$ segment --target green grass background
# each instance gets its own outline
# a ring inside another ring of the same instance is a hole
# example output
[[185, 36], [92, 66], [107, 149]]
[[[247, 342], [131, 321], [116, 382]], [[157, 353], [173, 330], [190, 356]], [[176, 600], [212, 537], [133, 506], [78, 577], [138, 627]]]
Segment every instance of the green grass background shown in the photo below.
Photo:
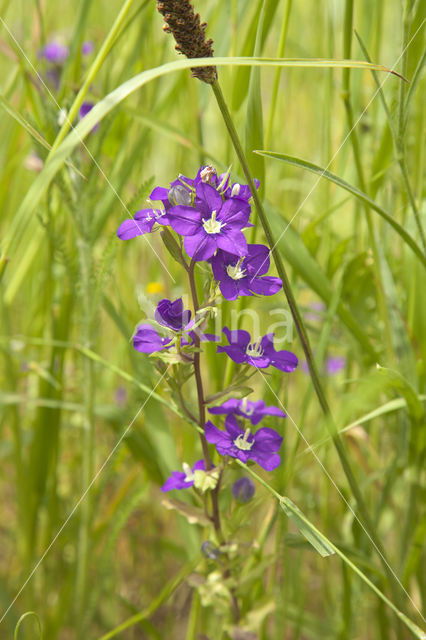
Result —
[[[116, 634], [122, 638], [228, 638], [218, 603], [203, 608], [193, 574], [208, 575], [215, 567], [199, 554], [209, 532], [161, 506], [160, 486], [170, 472], [199, 455], [193, 430], [170, 409], [171, 396], [160, 384], [81, 502], [80, 498], [159, 379], [152, 360], [135, 352], [129, 340], [147, 302], [186, 294], [186, 280], [155, 234], [149, 238], [165, 269], [142, 237], [124, 244], [114, 236], [119, 223], [143, 204], [154, 183], [166, 186], [179, 173], [194, 176], [200, 164], [211, 163], [244, 179], [210, 88], [191, 78], [188, 69], [158, 74], [123, 100], [123, 83], [140, 73], [178, 59], [153, 2], [88, 0], [64, 4], [29, 0], [1, 1], [0, 74], [2, 116], [0, 122], [0, 219], [3, 254], [1, 266], [0, 617], [6, 610], [76, 505], [76, 510], [0, 624], [0, 638], [12, 638], [21, 615], [33, 610], [40, 619], [43, 639], [101, 638], [139, 612], [138, 620]], [[409, 83], [380, 71], [335, 68], [220, 66], [219, 79], [254, 175], [259, 178], [267, 215], [276, 238], [288, 227], [278, 245], [306, 323], [336, 424], [344, 432], [345, 446], [380, 540], [401, 583], [395, 604], [420, 626], [424, 596], [424, 487], [421, 476], [424, 461], [425, 323], [423, 253], [418, 221], [424, 218], [424, 173], [425, 157], [424, 2], [371, 0], [355, 2], [351, 21], [351, 2], [199, 0], [196, 5], [214, 42], [215, 55], [371, 60], [402, 73]], [[320, 558], [302, 538], [260, 485], [253, 503], [234, 511], [228, 485], [240, 472], [233, 468], [222, 498], [231, 537], [240, 543], [237, 562], [244, 613], [260, 639], [353, 638], [368, 640], [412, 637], [370, 589], [336, 557]], [[266, 478], [276, 490], [289, 496], [324, 534], [344, 551], [392, 601], [394, 597], [374, 549], [321, 465], [325, 468], [349, 504], [356, 509], [307, 374], [301, 366], [291, 377], [275, 372], [267, 380], [292, 417], [277, 426], [284, 433], [284, 464]], [[86, 99], [97, 103], [117, 88], [116, 102], [93, 133], [81, 129], [87, 149], [70, 135], [66, 166], [63, 145], [38, 172], [29, 161], [35, 154], [45, 162], [48, 152], [39, 138], [53, 146], [59, 133], [58, 106], [69, 110], [85, 80]], [[48, 94], [34, 71], [46, 78], [47, 65], [36, 55], [45, 42], [58, 38], [72, 48], [58, 89]], [[227, 360], [210, 349], [202, 362], [210, 394], [222, 390]], [[270, 299], [249, 301], [266, 331], [271, 323], [271, 310], [288, 308], [283, 293]], [[309, 172], [303, 162], [314, 163], [349, 183], [351, 190]], [[18, 628], [18, 638], [37, 638], [37, 620], [28, 615]], [[259, 376], [249, 382], [258, 396], [275, 405], [277, 399]], [[329, 356], [345, 356], [347, 365], [338, 375], [328, 375], [324, 363]], [[296, 164], [252, 153], [257, 148], [299, 158]], [[399, 224], [418, 249], [418, 253], [378, 211], [377, 207]], [[86, 59], [78, 54], [83, 40], [93, 40], [96, 51]], [[296, 332], [289, 347], [303, 360]], [[312, 319], [312, 305], [321, 302], [325, 305]], [[232, 305], [223, 305], [224, 318], [230, 317]], [[308, 449], [302, 435], [316, 451], [319, 462]], [[374, 202], [357, 197], [355, 187]]]

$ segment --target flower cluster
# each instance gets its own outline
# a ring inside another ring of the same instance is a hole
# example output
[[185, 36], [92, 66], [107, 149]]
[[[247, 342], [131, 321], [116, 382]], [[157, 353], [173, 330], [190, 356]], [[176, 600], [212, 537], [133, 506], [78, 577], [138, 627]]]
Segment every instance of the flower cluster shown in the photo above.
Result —
[[[138, 326], [133, 342], [135, 349], [173, 362], [172, 357], [195, 363], [200, 341], [221, 341], [217, 336], [202, 333], [202, 324], [219, 295], [232, 302], [242, 296], [269, 296], [278, 292], [283, 285], [279, 278], [267, 275], [270, 265], [268, 246], [247, 243], [244, 230], [252, 226], [250, 219], [252, 194], [248, 185], [230, 182], [229, 173], [218, 175], [212, 166], [201, 167], [194, 178], [181, 175], [166, 188], [157, 186], [150, 194], [150, 207], [137, 211], [133, 218], [125, 220], [116, 233], [121, 240], [128, 240], [167, 227], [173, 243], [173, 254], [190, 274], [197, 263], [204, 262], [211, 275], [210, 291], [216, 293], [197, 310], [193, 318], [191, 311], [185, 308], [181, 297], [175, 300], [161, 299], [154, 314], [158, 329], [145, 322]], [[213, 415], [225, 415], [224, 429], [220, 429], [209, 420], [203, 425], [205, 441], [214, 445], [219, 455], [238, 459], [244, 463], [252, 460], [269, 472], [281, 463], [279, 452], [283, 437], [270, 426], [252, 430], [267, 415], [274, 419], [286, 417], [279, 407], [268, 406], [261, 400], [230, 398], [220, 405], [207, 409]], [[223, 333], [229, 343], [217, 346], [217, 353], [225, 353], [235, 364], [263, 370], [271, 366], [285, 373], [294, 371], [298, 363], [297, 357], [289, 351], [275, 349], [272, 332], [253, 340], [247, 331], [224, 328]], [[220, 472], [206, 460], [199, 460], [192, 468], [185, 463], [182, 471], [174, 471], [162, 488], [163, 491], [193, 487], [202, 491], [213, 488]]]

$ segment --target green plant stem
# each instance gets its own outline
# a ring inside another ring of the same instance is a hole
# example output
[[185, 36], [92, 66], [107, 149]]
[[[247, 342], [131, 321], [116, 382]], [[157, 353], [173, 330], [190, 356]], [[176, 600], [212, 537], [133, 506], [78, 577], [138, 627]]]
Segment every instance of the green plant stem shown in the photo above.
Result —
[[[404, 137], [407, 121], [407, 102], [405, 98], [405, 83], [401, 82], [400, 95], [400, 100], [405, 101], [399, 105], [399, 114], [403, 121], [399, 123], [399, 130], [397, 131], [388, 106], [379, 80], [375, 71], [371, 71], [372, 75], [374, 79], [387, 119], [392, 138], [396, 160], [400, 170], [403, 183], [416, 223], [422, 245], [423, 252], [426, 252], [426, 241], [415, 197], [409, 179], [408, 171], [405, 156]], [[362, 50], [367, 61], [372, 62], [369, 54], [359, 34], [355, 32]], [[419, 69], [423, 67], [420, 63]]]
[[[397, 159], [401, 172], [403, 181], [410, 203], [421, 240], [424, 252], [426, 252], [426, 240], [419, 211], [415, 199], [409, 180], [405, 157], [404, 140], [404, 136], [406, 116], [406, 100], [407, 86], [403, 81], [400, 85], [399, 98], [398, 121], [398, 130], [396, 138], [397, 152]], [[402, 45], [403, 49], [401, 65], [403, 74], [407, 74], [408, 64], [408, 48], [410, 35], [411, 17], [413, 6], [412, 0], [406, 0], [404, 5], [403, 22], [402, 20], [403, 32], [403, 40]]]
[[281, 495], [250, 467], [236, 458], [235, 462], [255, 479], [270, 493], [278, 500], [280, 504], [285, 504], [287, 510], [297, 515], [309, 528], [312, 531], [336, 554], [365, 582], [388, 607], [392, 609], [397, 616], [415, 635], [419, 640], [424, 640], [425, 636], [424, 632], [410, 619], [394, 605], [362, 571], [335, 545], [323, 534], [298, 510], [296, 511], [295, 506], [289, 499]]
[[[85, 613], [88, 582], [88, 570], [90, 554], [90, 538], [93, 509], [93, 497], [89, 494], [82, 503], [78, 536], [75, 607], [77, 619], [77, 638], [84, 638]], [[95, 427], [94, 412], [94, 398], [95, 392], [94, 361], [88, 358], [84, 358], [83, 365], [83, 377], [84, 383], [83, 396], [84, 416], [83, 423], [82, 464], [81, 475], [82, 491], [86, 490], [93, 478], [94, 470]], [[88, 221], [86, 215], [81, 235], [77, 242], [79, 252], [81, 279], [81, 300], [83, 311], [83, 349], [91, 349], [93, 332], [92, 285], [92, 259], [91, 246], [88, 239]]]
[[[276, 108], [277, 99], [281, 73], [281, 68], [275, 69], [271, 98], [271, 103], [265, 137], [265, 149], [269, 148], [272, 135], [273, 125]], [[292, 5], [292, 0], [287, 0], [284, 12], [284, 18], [282, 24], [278, 48], [277, 57], [281, 58], [284, 56], [287, 39], [288, 28], [290, 13]]]
[[278, 274], [283, 283], [283, 287], [302, 346], [309, 369], [315, 391], [322, 410], [326, 418], [326, 424], [339, 457], [344, 472], [356, 502], [363, 527], [367, 535], [377, 551], [386, 573], [394, 585], [395, 579], [390, 570], [390, 566], [385, 556], [383, 548], [376, 534], [374, 525], [370, 517], [359, 486], [351, 467], [343, 444], [331, 415], [330, 409], [322, 387], [302, 318], [297, 306], [290, 284], [266, 215], [259, 197], [252, 177], [236, 130], [218, 81], [211, 85], [236, 153], [240, 162], [249, 185], [259, 217], [277, 269]]
[[[206, 468], [208, 470], [213, 469], [213, 464], [208, 449], [208, 445], [204, 433], [204, 429], [206, 421], [205, 412], [205, 402], [200, 362], [200, 339], [198, 330], [195, 330], [194, 341], [195, 350], [194, 355], [194, 373], [196, 382], [199, 414], [199, 427], [203, 432], [199, 432]], [[220, 515], [218, 500], [219, 482], [215, 489], [211, 491], [212, 513], [212, 519], [216, 534], [220, 543], [224, 542], [223, 532], [222, 534]], [[196, 287], [194, 271], [196, 263], [192, 259], [187, 271], [190, 284], [190, 287], [195, 317], [200, 307]]]
[[[392, 332], [384, 291], [383, 281], [380, 268], [381, 260], [379, 255], [370, 207], [364, 202], [365, 217], [367, 224], [369, 240], [372, 251], [377, 285], [378, 305], [380, 315], [384, 326], [387, 349], [389, 356], [394, 356], [392, 336]], [[354, 122], [350, 88], [350, 68], [345, 68], [342, 73], [342, 96], [345, 108], [347, 124], [351, 141], [356, 170], [360, 187], [363, 192], [367, 194], [367, 189], [363, 169], [359, 141]], [[350, 59], [353, 27], [353, 0], [347, 0], [345, 4], [345, 11], [343, 53], [345, 58]]]

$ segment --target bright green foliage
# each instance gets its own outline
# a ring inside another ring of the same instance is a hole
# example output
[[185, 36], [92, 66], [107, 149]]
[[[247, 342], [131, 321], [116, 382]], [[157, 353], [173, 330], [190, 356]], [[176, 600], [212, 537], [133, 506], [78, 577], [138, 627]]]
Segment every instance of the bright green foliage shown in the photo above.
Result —
[[[188, 407], [196, 407], [195, 393], [182, 377], [172, 394], [165, 391], [150, 360], [133, 350], [130, 340], [135, 327], [161, 298], [181, 296], [183, 283], [172, 244], [166, 253], [157, 234], [124, 244], [114, 236], [119, 223], [143, 206], [153, 184], [166, 185], [180, 173], [193, 176], [200, 165], [211, 163], [245, 181], [211, 89], [189, 76], [192, 63], [177, 57], [152, 0], [98, 0], [64, 3], [2, 0], [1, 4], [0, 111], [1, 303], [0, 482], [0, 637], [45, 640], [100, 638], [238, 638], [225, 613], [237, 580], [243, 628], [261, 640], [290, 638], [388, 640], [419, 637], [425, 600], [423, 492], [426, 327], [424, 254], [425, 84], [425, 3], [409, 0], [361, 0], [357, 2], [199, 0], [194, 3], [213, 39], [221, 87], [253, 175], [262, 179], [260, 195], [305, 323], [333, 417], [391, 571], [386, 573], [372, 544], [355, 517], [357, 508], [307, 373], [300, 366], [288, 382], [279, 372], [238, 381], [232, 392], [245, 396], [251, 389], [272, 405], [281, 400], [289, 415], [282, 428], [284, 439], [283, 465], [267, 477], [261, 474], [254, 502], [237, 506], [226, 488], [220, 499], [232, 568], [228, 581], [217, 584], [217, 564], [200, 554], [201, 543], [211, 537], [202, 509], [190, 493], [162, 506], [159, 485], [193, 453], [193, 433], [183, 421], [178, 392], [183, 387]], [[281, 295], [240, 305], [241, 328], [253, 329], [250, 309], [260, 310], [260, 333], [283, 320], [287, 300]], [[56, 37], [72, 50], [57, 87], [43, 87], [48, 66], [37, 55], [42, 46]], [[207, 344], [202, 360], [208, 395], [220, 394], [233, 373]], [[75, 129], [58, 122], [59, 106], [75, 117], [83, 100], [99, 103]], [[345, 368], [334, 375], [326, 371], [330, 356], [346, 358]], [[95, 52], [86, 58], [79, 53], [84, 40], [94, 41]], [[295, 329], [288, 347], [304, 360]], [[222, 309], [222, 325], [234, 312], [226, 302]], [[410, 84], [385, 70], [394, 67]], [[265, 240], [258, 224], [256, 243]], [[243, 470], [236, 463], [231, 481]]]

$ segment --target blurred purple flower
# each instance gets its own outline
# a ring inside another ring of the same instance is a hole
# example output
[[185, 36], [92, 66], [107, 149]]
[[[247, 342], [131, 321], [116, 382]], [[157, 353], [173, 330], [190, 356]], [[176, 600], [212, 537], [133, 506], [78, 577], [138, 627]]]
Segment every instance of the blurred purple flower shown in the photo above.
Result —
[[181, 297], [172, 302], [167, 299], [162, 299], [158, 304], [155, 313], [155, 319], [159, 324], [175, 331], [181, 331], [189, 324], [191, 317], [191, 310], [183, 310], [183, 302]]
[[207, 558], [213, 560], [218, 560], [221, 554], [221, 552], [219, 548], [213, 545], [214, 544], [210, 541], [204, 541], [201, 546], [201, 553]]
[[69, 53], [69, 49], [68, 47], [57, 42], [52, 41], [52, 42], [47, 43], [39, 53], [39, 57], [43, 57], [49, 62], [54, 64], [61, 65], [65, 62], [68, 57]]
[[278, 292], [282, 286], [282, 280], [277, 277], [265, 276], [270, 267], [269, 251], [268, 247], [258, 244], [252, 244], [248, 246], [245, 258], [240, 258], [230, 253], [219, 250], [211, 261], [214, 276], [219, 285], [222, 295], [228, 300], [236, 300], [238, 296], [250, 296], [254, 294], [263, 295], [272, 295]]
[[192, 469], [187, 463], [183, 463], [183, 472], [173, 471], [170, 477], [166, 481], [161, 490], [164, 492], [176, 489], [180, 490], [188, 488], [194, 485], [194, 472], [197, 470], [201, 470], [205, 471], [205, 464], [204, 460], [199, 460], [193, 465]]
[[218, 414], [237, 415], [250, 420], [253, 425], [255, 425], [259, 423], [265, 415], [272, 415], [278, 417], [286, 417], [286, 414], [280, 409], [274, 406], [266, 407], [264, 400], [251, 401], [246, 398], [241, 399], [231, 398], [219, 406], [208, 408], [209, 413], [216, 415]]
[[[345, 368], [347, 361], [344, 356], [336, 356], [334, 357], [329, 357], [326, 359], [325, 366], [326, 373], [330, 375], [334, 375], [338, 373]], [[301, 368], [303, 372], [309, 374], [309, 368], [306, 360], [301, 361]]]
[[217, 351], [226, 353], [235, 362], [239, 364], [245, 363], [258, 368], [266, 368], [271, 365], [285, 372], [290, 372], [294, 371], [298, 363], [298, 359], [292, 352], [284, 350], [280, 351], [276, 351], [273, 345], [273, 334], [268, 334], [252, 343], [250, 334], [247, 331], [241, 330], [230, 331], [226, 326], [223, 331], [229, 342], [229, 346], [218, 346]]
[[84, 41], [81, 48], [81, 51], [83, 55], [87, 55], [91, 54], [94, 50], [94, 46], [93, 42], [89, 41]]
[[[89, 102], [83, 102], [79, 110], [79, 119], [82, 120], [92, 109], [95, 105], [93, 103]], [[99, 125], [97, 123], [92, 129], [91, 131], [94, 132], [98, 129]]]
[[335, 357], [331, 357], [327, 358], [326, 365], [326, 369], [328, 374], [332, 375], [337, 373], [345, 368], [347, 362], [345, 356], [337, 356]]
[[250, 206], [244, 200], [237, 198], [231, 198], [224, 201], [215, 188], [205, 182], [201, 182], [196, 185], [196, 193], [195, 206], [176, 205], [168, 213], [171, 226], [177, 233], [185, 237], [184, 242], [185, 249], [189, 256], [197, 261], [206, 260], [213, 256], [217, 249], [222, 249], [234, 255], [244, 256], [247, 251], [247, 242], [241, 230], [247, 225], [250, 214]]
[[308, 306], [312, 311], [305, 312], [305, 320], [312, 321], [320, 321], [322, 317], [322, 312], [324, 312], [326, 308], [325, 304], [321, 302], [311, 302]]
[[243, 430], [239, 425], [235, 416], [229, 415], [225, 421], [225, 432], [219, 429], [208, 420], [205, 426], [205, 436], [208, 442], [215, 444], [218, 453], [222, 455], [228, 455], [237, 458], [245, 463], [250, 459], [256, 462], [263, 468], [268, 471], [275, 469], [281, 462], [281, 458], [277, 453], [282, 443], [282, 438], [275, 430], [265, 427], [260, 429], [254, 434], [250, 433], [250, 429]]
[[242, 477], [236, 480], [232, 486], [232, 493], [235, 499], [241, 503], [245, 503], [252, 499], [255, 493], [255, 487], [254, 483], [250, 478], [246, 477]]
[[115, 392], [115, 400], [116, 404], [120, 407], [124, 407], [126, 403], [127, 399], [127, 392], [125, 388], [121, 386], [118, 386]]

